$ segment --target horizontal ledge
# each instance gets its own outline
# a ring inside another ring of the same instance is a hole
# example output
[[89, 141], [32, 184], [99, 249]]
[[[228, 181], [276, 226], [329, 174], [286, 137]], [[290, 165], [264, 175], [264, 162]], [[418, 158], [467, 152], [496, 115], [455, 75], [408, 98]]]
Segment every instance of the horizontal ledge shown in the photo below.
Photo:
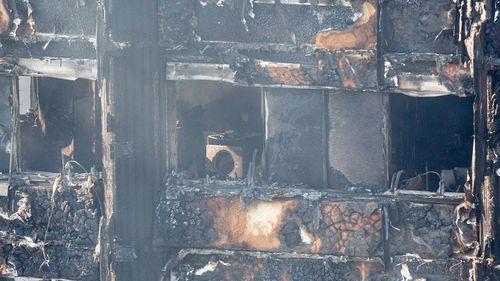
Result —
[[63, 41], [72, 42], [89, 42], [95, 44], [96, 42], [96, 37], [87, 35], [71, 35], [52, 33], [45, 33], [37, 32], [32, 35], [28, 36], [20, 36], [14, 37], [4, 36], [0, 38], [0, 40], [5, 41], [11, 40], [14, 41], [18, 41], [26, 43], [47, 42], [53, 41], [54, 42], [65, 42]]
[[3, 65], [2, 72], [6, 74], [27, 76], [44, 77], [50, 77], [69, 80], [75, 80], [79, 78], [85, 79], [96, 80], [97, 78], [97, 61], [92, 59], [78, 59], [56, 58], [44, 58], [40, 59], [34, 58], [18, 58], [6, 57], [4, 58], [0, 58], [0, 66]]
[[[262, 84], [258, 83], [252, 84], [248, 84], [240, 81], [236, 81], [235, 76], [235, 71], [227, 64], [194, 63], [176, 62], [166, 62], [166, 74], [165, 79], [168, 81], [212, 81], [225, 82], [240, 86], [249, 87], [275, 88], [301, 89], [340, 92], [367, 93], [377, 94], [386, 93], [399, 93], [410, 96], [417, 97], [431, 97], [451, 95], [460, 96], [464, 96], [450, 91], [446, 91], [444, 86], [441, 87], [442, 91], [431, 91], [424, 89], [420, 90], [415, 87], [413, 88], [408, 85], [408, 88], [396, 87], [390, 87], [382, 89], [370, 88], [349, 89], [331, 86], [307, 85], [275, 84]], [[435, 79], [430, 82], [436, 82]]]
[[[205, 48], [222, 49], [227, 49], [250, 50], [263, 52], [270, 51], [268, 52], [294, 53], [301, 52], [307, 54], [313, 54], [314, 52], [318, 52], [336, 54], [363, 54], [376, 55], [376, 49], [352, 49], [332, 50], [316, 48], [314, 44], [289, 44], [266, 42], [250, 42], [222, 41], [204, 40], [202, 39], [199, 43], [205, 45]], [[164, 51], [169, 52], [174, 52], [179, 50], [174, 48], [171, 49], [165, 48]], [[204, 50], [200, 52], [203, 54]]]
[[423, 192], [415, 191], [411, 192], [399, 190], [395, 193], [388, 192], [380, 193], [371, 193], [338, 191], [333, 189], [325, 189], [321, 190], [296, 187], [289, 187], [277, 188], [265, 185], [251, 187], [241, 182], [213, 181], [209, 183], [205, 183], [200, 180], [185, 180], [186, 186], [179, 186], [174, 184], [167, 186], [168, 197], [174, 199], [178, 194], [182, 194], [186, 192], [192, 192], [197, 194], [201, 197], [205, 196], [209, 197], [214, 196], [228, 197], [243, 196], [248, 193], [249, 187], [258, 195], [252, 198], [258, 200], [271, 201], [277, 199], [302, 197], [307, 200], [313, 201], [318, 200], [326, 200], [331, 202], [354, 201], [384, 201], [388, 200], [421, 203], [457, 204], [463, 201], [464, 193], [446, 193], [442, 194], [422, 191]]

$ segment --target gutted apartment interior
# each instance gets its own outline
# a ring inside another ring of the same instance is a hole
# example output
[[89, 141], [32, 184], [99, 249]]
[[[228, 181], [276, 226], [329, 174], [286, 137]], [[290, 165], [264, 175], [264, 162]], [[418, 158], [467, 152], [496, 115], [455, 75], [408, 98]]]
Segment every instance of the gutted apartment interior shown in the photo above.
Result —
[[500, 91], [500, 4], [492, 0], [318, 0], [189, 0], [103, 1], [81, 0], [55, 1], [0, 0], [0, 277], [9, 280], [389, 280], [499, 280], [498, 179], [500, 175], [500, 146], [497, 95]]

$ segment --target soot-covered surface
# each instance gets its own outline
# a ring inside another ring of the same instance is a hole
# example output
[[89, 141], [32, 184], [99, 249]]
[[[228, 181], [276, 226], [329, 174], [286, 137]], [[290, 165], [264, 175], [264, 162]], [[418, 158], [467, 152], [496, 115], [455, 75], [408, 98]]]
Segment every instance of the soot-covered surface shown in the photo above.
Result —
[[19, 276], [25, 276], [45, 278], [61, 278], [77, 280], [98, 280], [98, 263], [94, 257], [94, 253], [98, 238], [98, 209], [95, 202], [93, 180], [86, 175], [77, 175], [69, 181], [65, 178], [60, 182], [54, 196], [52, 198], [52, 188], [54, 181], [58, 180], [55, 174], [46, 174], [40, 175], [32, 174], [17, 177], [12, 186], [13, 190], [13, 195], [12, 199], [15, 203], [15, 213], [9, 216], [5, 214], [0, 221], [1, 230], [9, 239], [3, 240], [2, 246], [4, 262], [15, 268]]

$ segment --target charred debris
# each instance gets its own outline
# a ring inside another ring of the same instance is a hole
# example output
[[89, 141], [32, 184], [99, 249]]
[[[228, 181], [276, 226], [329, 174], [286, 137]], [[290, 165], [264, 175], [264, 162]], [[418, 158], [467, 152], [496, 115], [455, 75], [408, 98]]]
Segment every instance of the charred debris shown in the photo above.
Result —
[[0, 277], [15, 280], [438, 280], [499, 280], [499, 231], [500, 121], [498, 96], [500, 92], [500, 1], [490, 0], [190, 0], [101, 1], [81, 0], [0, 0]]

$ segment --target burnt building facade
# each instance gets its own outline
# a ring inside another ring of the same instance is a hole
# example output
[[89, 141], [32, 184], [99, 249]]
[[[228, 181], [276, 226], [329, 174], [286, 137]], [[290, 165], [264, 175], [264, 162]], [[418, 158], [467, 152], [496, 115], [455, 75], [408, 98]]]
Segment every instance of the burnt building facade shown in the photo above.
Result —
[[61, 280], [498, 280], [499, 230], [498, 188], [500, 144], [496, 93], [500, 93], [500, 4], [492, 0], [232, 0], [58, 1], [0, 0], [0, 203], [1, 277], [23, 280], [29, 278]]

